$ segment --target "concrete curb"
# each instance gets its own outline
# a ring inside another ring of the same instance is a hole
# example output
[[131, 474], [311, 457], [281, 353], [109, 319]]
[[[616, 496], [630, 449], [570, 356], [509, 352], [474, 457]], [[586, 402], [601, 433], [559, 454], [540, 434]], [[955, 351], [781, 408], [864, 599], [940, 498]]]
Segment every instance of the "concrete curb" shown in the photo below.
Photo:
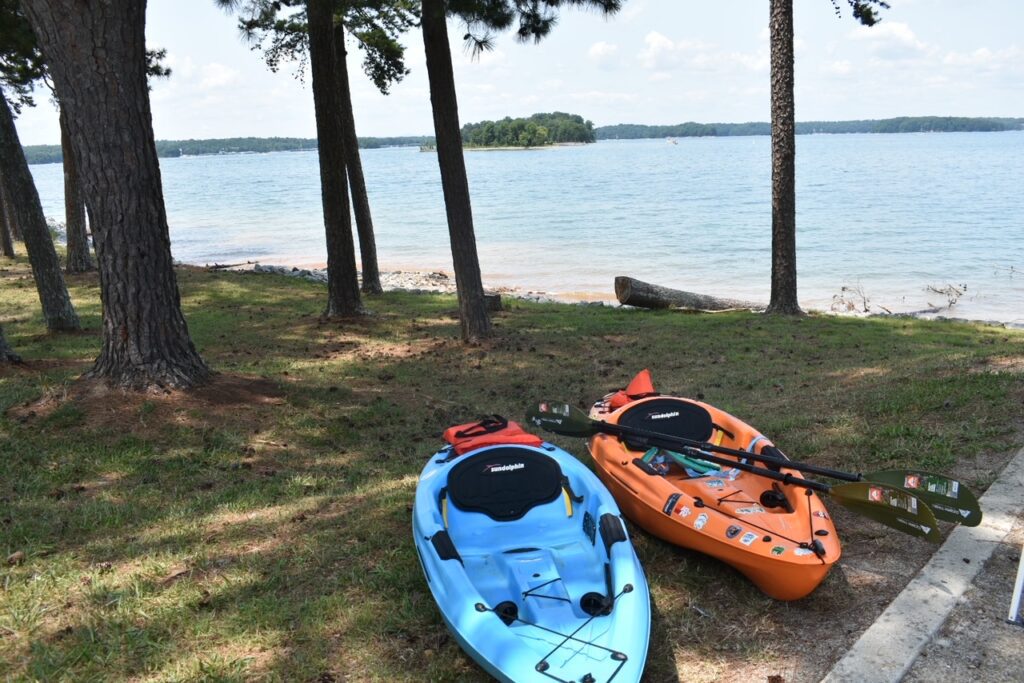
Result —
[[956, 527], [940, 549], [826, 676], [821, 683], [898, 683], [907, 673], [922, 650], [935, 635], [995, 549], [1011, 530], [1017, 517], [1024, 508], [1024, 449], [1021, 449], [980, 499], [984, 517], [981, 525], [973, 528]]

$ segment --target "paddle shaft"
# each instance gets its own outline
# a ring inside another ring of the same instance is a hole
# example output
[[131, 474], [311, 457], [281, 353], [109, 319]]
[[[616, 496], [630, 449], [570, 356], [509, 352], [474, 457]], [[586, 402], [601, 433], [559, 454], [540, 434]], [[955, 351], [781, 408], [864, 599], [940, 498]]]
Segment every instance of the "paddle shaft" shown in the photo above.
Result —
[[[862, 475], [845, 472], [809, 464], [791, 461], [787, 458], [754, 453], [691, 439], [652, 432], [632, 427], [624, 427], [620, 425], [616, 425], [626, 436], [636, 436], [646, 438], [656, 437], [663, 440], [677, 442], [673, 445], [658, 447], [669, 448], [684, 446], [704, 450], [708, 450], [740, 458], [757, 461], [811, 474], [826, 476], [844, 481], [859, 482], [864, 480]], [[702, 453], [701, 458], [709, 459]]]
[[[707, 454], [700, 453], [701, 459], [721, 465], [733, 468], [787, 484], [803, 487], [823, 493], [828, 493], [832, 487], [820, 482], [799, 478], [789, 474]], [[653, 446], [668, 449], [678, 448], [681, 442], [689, 442], [682, 445], [697, 447], [704, 444], [698, 441], [693, 441], [613, 424], [603, 421], [593, 421], [595, 430], [615, 436], [629, 436], [638, 438]], [[738, 451], [731, 449], [723, 449], [729, 453], [743, 457], [750, 455], [744, 451]], [[785, 467], [789, 467], [788, 461], [780, 459], [779, 463]]]

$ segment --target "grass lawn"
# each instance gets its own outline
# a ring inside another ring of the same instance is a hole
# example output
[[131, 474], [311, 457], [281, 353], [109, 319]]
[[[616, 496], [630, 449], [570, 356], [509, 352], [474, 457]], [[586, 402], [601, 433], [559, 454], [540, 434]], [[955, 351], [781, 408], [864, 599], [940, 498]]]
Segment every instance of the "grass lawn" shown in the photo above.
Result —
[[[356, 321], [323, 322], [324, 287], [279, 276], [178, 270], [184, 308], [197, 348], [220, 374], [212, 386], [192, 393], [132, 395], [75, 382], [99, 349], [100, 307], [95, 276], [71, 277], [71, 293], [87, 331], [76, 335], [46, 335], [27, 263], [0, 260], [0, 323], [27, 365], [0, 370], [0, 561], [19, 551], [25, 558], [0, 565], [0, 679], [87, 680], [478, 681], [487, 678], [447, 634], [422, 575], [412, 543], [410, 513], [418, 473], [447, 426], [496, 412], [519, 420], [530, 401], [555, 397], [585, 406], [649, 366], [659, 390], [703, 398], [760, 428], [793, 457], [859, 471], [917, 465], [957, 474], [981, 493], [1019, 444], [1024, 393], [1024, 332], [964, 324], [827, 317], [776, 319], [745, 313], [707, 315], [518, 303], [496, 317], [496, 338], [478, 347], [459, 344], [454, 297], [390, 293], [367, 302], [376, 315]], [[647, 680], [753, 680], [775, 672], [791, 681], [822, 672], [928, 556], [932, 546], [834, 509], [845, 552], [839, 566], [813, 596], [790, 605], [771, 601], [724, 564], [669, 546], [630, 526], [651, 585], [654, 619]], [[554, 438], [561, 446], [584, 458], [583, 442]]]

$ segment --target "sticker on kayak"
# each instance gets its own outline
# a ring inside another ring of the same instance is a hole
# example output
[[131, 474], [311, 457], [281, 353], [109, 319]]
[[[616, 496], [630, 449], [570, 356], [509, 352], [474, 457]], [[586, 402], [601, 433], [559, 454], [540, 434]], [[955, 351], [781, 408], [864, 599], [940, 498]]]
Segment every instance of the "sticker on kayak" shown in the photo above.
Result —
[[735, 511], [738, 514], [746, 515], [749, 514], [758, 514], [766, 512], [763, 507], [756, 505], [748, 507], [740, 508]]
[[678, 492], [669, 496], [663, 508], [663, 513], [667, 515], [671, 515], [678, 501], [681, 496]]
[[796, 548], [793, 553], [797, 556], [807, 556], [813, 554], [812, 550], [805, 548]]
[[684, 505], [679, 511], [679, 515], [684, 518], [688, 517], [692, 512], [691, 508]]
[[827, 520], [829, 519], [828, 513], [822, 510], [817, 510], [812, 513], [814, 517], [816, 517]]
[[742, 532], [742, 528], [738, 526], [734, 525], [730, 525], [727, 529], [725, 534], [727, 538], [731, 539], [736, 537]]
[[741, 542], [743, 545], [750, 546], [757, 538], [757, 534], [752, 532], [748, 532], [741, 538]]
[[777, 556], [782, 555], [785, 551], [785, 547], [781, 546], [774, 546], [771, 550], [771, 554]]
[[714, 489], [723, 489], [725, 484], [723, 480], [719, 479], [710, 479], [704, 482], [707, 487]]
[[917, 514], [918, 504], [917, 498], [910, 494], [896, 490], [872, 486], [869, 489], [869, 500], [880, 503], [887, 502], [890, 506], [907, 511], [913, 514]]
[[694, 523], [694, 527], [698, 530], [702, 530], [706, 524], [708, 520], [708, 514], [704, 513], [699, 514]]

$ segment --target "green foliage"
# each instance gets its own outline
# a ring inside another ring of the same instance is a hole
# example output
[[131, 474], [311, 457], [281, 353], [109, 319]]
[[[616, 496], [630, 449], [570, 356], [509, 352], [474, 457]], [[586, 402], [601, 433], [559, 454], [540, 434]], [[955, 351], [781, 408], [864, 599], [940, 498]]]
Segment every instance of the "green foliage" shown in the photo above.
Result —
[[464, 40], [469, 50], [474, 54], [493, 49], [493, 38], [496, 33], [509, 29], [517, 22], [516, 37], [521, 42], [539, 42], [546, 37], [557, 23], [559, 9], [563, 6], [575, 6], [587, 9], [594, 9], [607, 16], [616, 13], [621, 7], [623, 0], [447, 0], [447, 11], [449, 16], [461, 19], [466, 29]]
[[[336, 20], [343, 24], [348, 34], [355, 38], [358, 46], [364, 53], [363, 70], [382, 93], [387, 94], [391, 85], [400, 81], [409, 72], [404, 62], [404, 47], [398, 40], [401, 35], [415, 25], [418, 19], [419, 3], [412, 0], [343, 0], [337, 3]], [[239, 27], [250, 42], [254, 50], [262, 50], [267, 67], [276, 72], [283, 62], [296, 62], [297, 75], [301, 78], [308, 56], [308, 37], [305, 0], [216, 0], [221, 6], [239, 12]]]
[[[15, 113], [19, 113], [22, 105], [34, 106], [31, 95], [35, 83], [44, 77], [46, 69], [42, 54], [37, 45], [33, 31], [22, 11], [18, 0], [0, 0], [0, 86], [9, 91], [8, 100]], [[4, 96], [1, 89], [0, 96]]]
[[507, 117], [498, 121], [485, 121], [464, 125], [462, 129], [463, 143], [469, 146], [488, 147], [535, 147], [555, 143], [565, 143], [569, 142], [584, 143], [595, 142], [595, 137], [593, 123], [578, 115], [559, 112], [534, 114], [528, 118], [513, 118]]
[[171, 68], [166, 66], [163, 62], [167, 55], [167, 51], [164, 47], [160, 49], [146, 49], [146, 70], [148, 78], [169, 78], [172, 72]]
[[[877, 13], [883, 9], [889, 9], [890, 5], [884, 0], [846, 0], [852, 11], [854, 19], [858, 20], [862, 24], [866, 26], [872, 26], [882, 20]], [[837, 16], [841, 16], [841, 8], [838, 0], [831, 0]]]
[[[923, 116], [919, 117], [902, 117], [878, 120], [820, 121], [798, 122], [796, 126], [796, 134], [895, 133], [920, 132], [986, 132], [1024, 129], [1024, 118], [1005, 118], [949, 117]], [[771, 135], [770, 123], [764, 122], [702, 124], [689, 122], [682, 124], [666, 125], [619, 124], [595, 128], [596, 139], [629, 139], [675, 137]]]

